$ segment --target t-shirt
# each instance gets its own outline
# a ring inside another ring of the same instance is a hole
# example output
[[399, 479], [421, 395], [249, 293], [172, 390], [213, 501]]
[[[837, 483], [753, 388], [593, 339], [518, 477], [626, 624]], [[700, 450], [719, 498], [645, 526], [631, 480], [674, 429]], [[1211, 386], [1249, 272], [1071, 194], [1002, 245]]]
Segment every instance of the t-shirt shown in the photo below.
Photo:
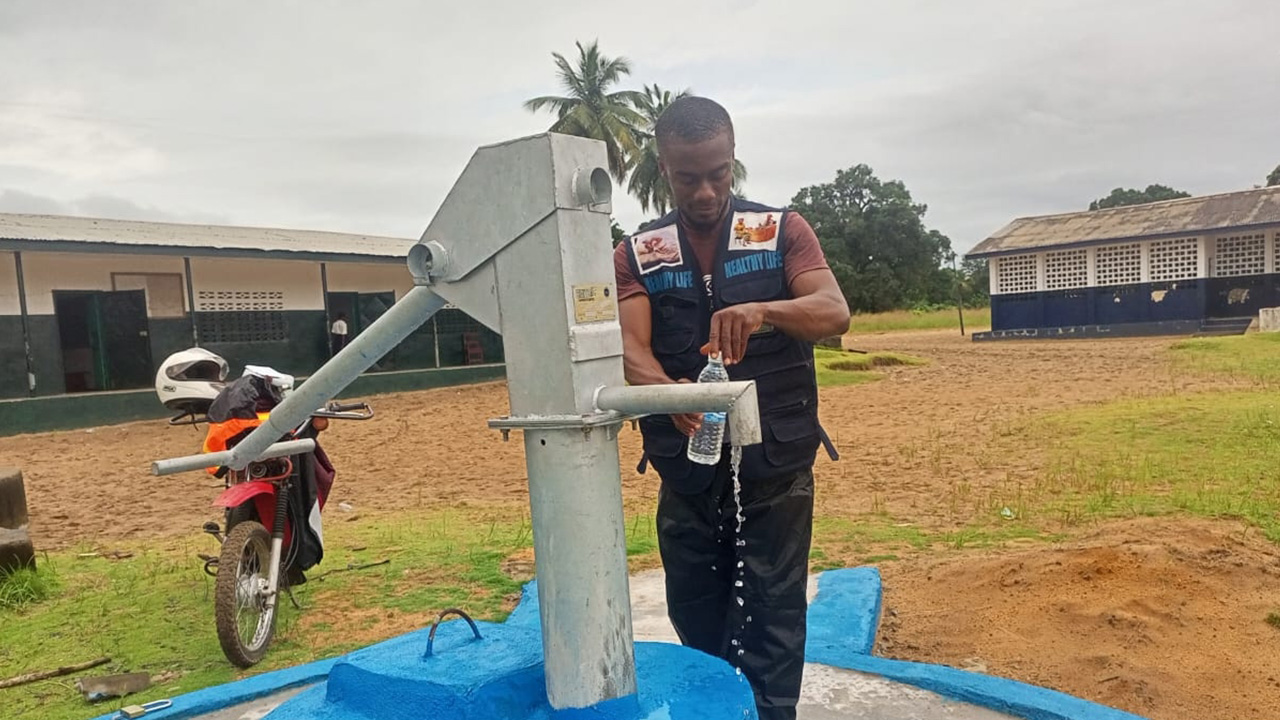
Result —
[[[812, 270], [829, 268], [815, 233], [807, 221], [798, 213], [789, 211], [784, 224], [785, 253], [784, 265], [788, 286], [798, 275]], [[717, 247], [720, 241], [723, 225], [733, 213], [726, 213], [725, 219], [711, 232], [699, 232], [680, 221], [688, 241], [696, 257], [704, 280], [708, 285]], [[645, 286], [635, 277], [628, 260], [631, 244], [625, 240], [614, 249], [614, 256], [617, 296], [619, 302], [629, 297], [647, 293]]]
[[347, 324], [345, 320], [337, 320], [332, 323], [331, 333], [337, 335], [346, 335], [348, 332]]

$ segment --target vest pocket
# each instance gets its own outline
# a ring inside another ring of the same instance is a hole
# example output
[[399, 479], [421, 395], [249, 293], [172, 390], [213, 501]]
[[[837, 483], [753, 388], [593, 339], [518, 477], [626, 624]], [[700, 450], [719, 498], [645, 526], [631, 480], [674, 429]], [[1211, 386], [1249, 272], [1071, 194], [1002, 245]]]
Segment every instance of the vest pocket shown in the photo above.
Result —
[[814, 408], [806, 403], [779, 409], [762, 417], [762, 435], [763, 455], [768, 466], [779, 472], [786, 470], [798, 469], [812, 463], [820, 443]]
[[652, 327], [651, 346], [656, 355], [679, 355], [690, 351], [695, 344], [699, 319], [697, 301], [670, 293], [664, 293], [652, 299], [654, 310]]

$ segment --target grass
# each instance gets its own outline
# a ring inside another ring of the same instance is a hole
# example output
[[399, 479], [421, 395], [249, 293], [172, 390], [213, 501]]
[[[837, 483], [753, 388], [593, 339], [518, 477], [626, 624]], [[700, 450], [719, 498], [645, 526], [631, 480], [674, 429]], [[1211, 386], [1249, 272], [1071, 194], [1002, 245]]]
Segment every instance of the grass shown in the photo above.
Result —
[[1280, 333], [1250, 333], [1237, 336], [1187, 339], [1176, 343], [1170, 348], [1176, 367], [1189, 372], [1214, 374], [1247, 380], [1269, 387], [1280, 382]]
[[1244, 389], [1128, 399], [1044, 414], [998, 430], [995, 444], [974, 452], [976, 458], [1038, 457], [1040, 468], [1031, 478], [1005, 482], [978, 498], [964, 482], [953, 485], [952, 497], [982, 505], [980, 516], [1009, 507], [1011, 517], [1032, 527], [1061, 529], [1116, 518], [1183, 513], [1199, 517], [1240, 519], [1259, 529], [1269, 540], [1280, 543], [1280, 398], [1273, 390], [1280, 376], [1280, 334], [1251, 334], [1243, 336], [1187, 339], [1172, 344], [1169, 351], [1175, 367], [1186, 373], [1209, 374], [1245, 381]]
[[[870, 314], [856, 314], [851, 318], [850, 332], [856, 334], [876, 333], [911, 330], [959, 329], [960, 321], [955, 307], [946, 310], [924, 311], [901, 310]], [[965, 331], [989, 329], [991, 323], [989, 306], [981, 308], [965, 308], [964, 313]]]
[[1047, 467], [1027, 486], [1019, 486], [1017, 517], [1041, 524], [1054, 520], [1072, 526], [1109, 518], [1161, 515], [1181, 512], [1201, 517], [1242, 519], [1259, 528], [1268, 539], [1280, 543], [1280, 415], [1280, 399], [1268, 392], [1245, 391], [1171, 396], [1118, 401], [1097, 407], [1054, 413], [1031, 422], [1008, 438], [1007, 452], [1025, 452], [1034, 448], [1046, 453]]
[[995, 547], [1014, 540], [1029, 538], [1052, 541], [1060, 536], [1020, 523], [1006, 523], [999, 526], [982, 518], [962, 528], [947, 530], [933, 530], [897, 520], [880, 511], [853, 517], [817, 516], [814, 522], [813, 549], [810, 554], [811, 572], [898, 560], [902, 553], [918, 553]]
[[1265, 622], [1274, 628], [1280, 631], [1280, 613], [1274, 612], [1270, 612], [1265, 619]]
[[59, 584], [56, 570], [49, 565], [47, 555], [44, 561], [38, 561], [35, 568], [23, 567], [8, 573], [0, 572], [0, 611], [14, 611], [45, 600], [57, 591]]
[[[78, 556], [90, 548], [48, 554], [37, 577], [52, 578], [44, 568], [58, 568], [45, 598], [0, 609], [0, 678], [73, 664], [105, 655], [113, 661], [84, 675], [126, 672], [178, 672], [177, 679], [128, 698], [89, 706], [73, 689], [74, 676], [5, 690], [5, 717], [80, 720], [133, 704], [180, 694], [244, 676], [223, 658], [213, 624], [213, 579], [204, 575], [196, 552], [214, 553], [216, 543], [203, 537], [160, 547], [121, 543], [113, 547], [135, 553], [125, 560]], [[476, 513], [440, 512], [384, 516], [359, 524], [337, 522], [337, 512], [326, 526], [326, 558], [310, 574], [310, 581], [295, 591], [305, 610], [298, 612], [285, 602], [269, 656], [251, 674], [337, 655], [391, 635], [427, 625], [438, 611], [457, 605], [479, 619], [502, 620], [513, 606], [522, 584], [502, 571], [503, 559], [532, 545], [528, 520], [517, 515], [493, 520]], [[368, 569], [319, 574], [387, 558], [391, 563]]]
[[862, 354], [821, 347], [815, 347], [816, 372], [818, 384], [823, 387], [831, 387], [860, 384], [874, 381], [884, 376], [877, 369], [894, 366], [912, 366], [928, 364], [925, 360], [904, 354], [888, 352], [881, 352]]
[[[0, 679], [108, 656], [112, 662], [81, 675], [128, 672], [177, 673], [177, 678], [127, 698], [88, 705], [74, 689], [75, 675], [6, 690], [4, 717], [77, 720], [111, 712], [123, 706], [169, 697], [250, 675], [338, 655], [391, 636], [427, 626], [443, 608], [459, 607], [478, 620], [502, 621], [516, 603], [523, 583], [532, 576], [532, 565], [506, 572], [508, 558], [532, 558], [532, 532], [527, 514], [507, 508], [496, 512], [479, 509], [371, 515], [361, 523], [342, 522], [339, 512], [325, 516], [326, 555], [322, 563], [308, 573], [309, 582], [294, 591], [304, 609], [300, 613], [286, 602], [277, 623], [277, 635], [265, 660], [246, 674], [229, 665], [218, 646], [213, 619], [213, 579], [204, 574], [196, 552], [216, 553], [216, 543], [204, 536], [161, 546], [117, 542], [112, 548], [134, 553], [124, 560], [88, 556], [89, 546], [46, 555], [38, 573], [12, 575], [0, 588], [21, 587], [25, 601], [0, 607]], [[639, 514], [627, 521], [627, 553], [634, 569], [658, 566], [654, 516]], [[347, 569], [385, 559], [389, 564], [362, 569]]]

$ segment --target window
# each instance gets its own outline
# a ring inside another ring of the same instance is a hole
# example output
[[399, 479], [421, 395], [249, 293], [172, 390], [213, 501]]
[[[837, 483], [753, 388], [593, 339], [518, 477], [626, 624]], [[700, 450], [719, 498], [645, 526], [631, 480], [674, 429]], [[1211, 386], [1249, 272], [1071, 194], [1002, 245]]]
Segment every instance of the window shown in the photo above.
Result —
[[1150, 280], [1155, 281], [1174, 280], [1198, 277], [1199, 247], [1198, 238], [1179, 238], [1169, 240], [1153, 241], [1150, 246]]
[[1137, 243], [1099, 247], [1096, 252], [1096, 285], [1101, 286], [1130, 284], [1141, 282], [1141, 245]]
[[202, 290], [197, 293], [198, 326], [201, 339], [207, 342], [271, 342], [288, 340], [288, 329], [284, 314], [283, 291], [206, 291]]
[[1035, 292], [1038, 288], [1038, 277], [1037, 256], [1033, 254], [997, 258], [995, 262], [997, 273], [997, 294], [1027, 292]]
[[1222, 237], [1215, 238], [1214, 266], [1211, 275], [1215, 277], [1227, 277], [1264, 274], [1265, 266], [1266, 238], [1264, 234], [1259, 234]]
[[1077, 250], [1054, 251], [1046, 253], [1046, 289], [1061, 289], [1083, 287], [1088, 284], [1087, 250], [1082, 248]]
[[202, 312], [223, 311], [243, 311], [284, 310], [283, 291], [216, 291], [202, 290], [197, 293], [197, 309]]
[[184, 287], [182, 274], [124, 273], [112, 273], [113, 289], [117, 291], [132, 290], [144, 290], [147, 304], [147, 315], [151, 318], [167, 318], [184, 317], [186, 312], [184, 297]]

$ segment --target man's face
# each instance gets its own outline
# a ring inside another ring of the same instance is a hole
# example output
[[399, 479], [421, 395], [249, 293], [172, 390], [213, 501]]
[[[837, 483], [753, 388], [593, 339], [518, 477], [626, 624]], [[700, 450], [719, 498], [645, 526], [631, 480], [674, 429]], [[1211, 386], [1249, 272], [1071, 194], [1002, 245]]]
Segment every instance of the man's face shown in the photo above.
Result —
[[707, 230], [714, 228], [723, 215], [730, 195], [733, 178], [734, 146], [730, 132], [726, 129], [708, 140], [693, 143], [674, 138], [667, 138], [661, 142], [659, 150], [659, 168], [671, 187], [675, 207], [679, 209], [688, 223], [696, 229]]

